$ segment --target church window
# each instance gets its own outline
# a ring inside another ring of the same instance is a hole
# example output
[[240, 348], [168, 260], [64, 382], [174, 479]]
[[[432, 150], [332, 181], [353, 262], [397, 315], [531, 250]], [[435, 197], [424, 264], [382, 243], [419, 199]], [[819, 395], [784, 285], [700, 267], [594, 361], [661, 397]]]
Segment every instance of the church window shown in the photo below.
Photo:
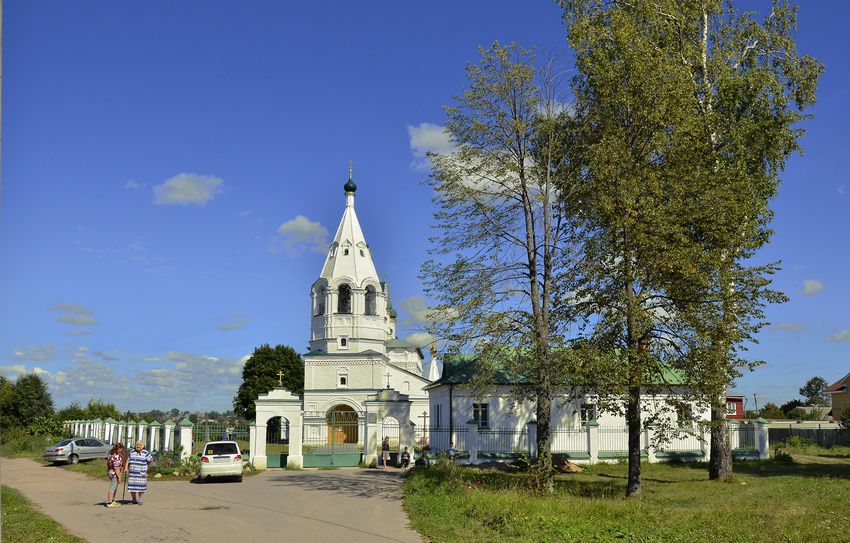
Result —
[[345, 376], [340, 376], [340, 386], [347, 386], [347, 377]]
[[374, 286], [370, 285], [366, 287], [365, 300], [365, 314], [370, 315], [376, 315], [377, 303], [376, 304], [377, 296]]
[[339, 287], [338, 294], [338, 306], [337, 313], [351, 313], [351, 288], [348, 284], [344, 284]]
[[344, 250], [344, 256], [348, 256], [349, 254], [349, 250], [350, 249], [346, 248]]
[[434, 411], [433, 416], [431, 422], [432, 427], [436, 429], [441, 429], [441, 404], [436, 404], [432, 406]]
[[365, 251], [362, 249], [360, 249], [360, 256], [365, 257]]
[[325, 312], [325, 287], [320, 287], [316, 293], [315, 306], [316, 308], [315, 315], [323, 315]]
[[486, 403], [473, 403], [473, 419], [478, 427], [483, 428], [488, 428], [489, 416], [488, 418], [489, 405]]
[[402, 384], [402, 392], [405, 393], [405, 394], [410, 392], [410, 385], [409, 381], [404, 381]]
[[347, 337], [340, 337], [339, 340], [339, 348], [342, 349], [348, 349], [349, 347], [349, 341]]
[[348, 383], [349, 376], [347, 368], [338, 368], [337, 373], [338, 378], [337, 383], [338, 388], [346, 388], [349, 386]]
[[596, 421], [597, 417], [596, 404], [582, 404], [580, 413], [581, 421], [582, 425], [586, 424], [592, 421]]

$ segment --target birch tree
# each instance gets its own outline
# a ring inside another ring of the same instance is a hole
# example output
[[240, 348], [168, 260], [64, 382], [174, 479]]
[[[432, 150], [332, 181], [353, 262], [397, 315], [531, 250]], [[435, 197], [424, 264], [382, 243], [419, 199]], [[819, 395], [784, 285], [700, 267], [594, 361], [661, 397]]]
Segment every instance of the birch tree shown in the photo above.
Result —
[[536, 410], [538, 455], [535, 472], [542, 492], [553, 492], [550, 424], [551, 408], [557, 385], [564, 383], [567, 364], [565, 351], [561, 349], [568, 341], [573, 314], [569, 301], [574, 266], [571, 227], [565, 204], [574, 198], [568, 183], [557, 182], [570, 169], [563, 152], [568, 146], [571, 120], [557, 94], [559, 78], [553, 61], [537, 70], [535, 54], [514, 44], [504, 46], [497, 43], [481, 51], [481, 60], [466, 67], [468, 87], [445, 110], [447, 117], [445, 128], [457, 149], [450, 153], [430, 156], [432, 167], [428, 183], [434, 190], [436, 233], [431, 239], [431, 259], [424, 264], [422, 275], [428, 295], [439, 303], [433, 308], [433, 334], [446, 341], [448, 354], [470, 351], [477, 355], [479, 391], [485, 389], [496, 369], [522, 376], [514, 390], [515, 399], [533, 401]]

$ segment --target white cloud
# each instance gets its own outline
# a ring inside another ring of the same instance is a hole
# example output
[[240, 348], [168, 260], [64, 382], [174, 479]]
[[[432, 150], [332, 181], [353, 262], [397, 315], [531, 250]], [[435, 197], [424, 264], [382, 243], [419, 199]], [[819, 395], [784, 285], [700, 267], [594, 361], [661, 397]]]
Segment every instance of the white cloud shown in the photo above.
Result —
[[405, 326], [423, 325], [429, 323], [428, 314], [429, 309], [426, 301], [424, 297], [420, 295], [413, 295], [398, 302], [399, 307], [408, 314], [409, 319], [404, 322]]
[[94, 313], [94, 310], [90, 309], [78, 304], [64, 302], [56, 304], [49, 309], [52, 311], [57, 311], [80, 314], [83, 315], [90, 315]]
[[776, 330], [785, 332], [798, 333], [806, 332], [808, 330], [807, 327], [799, 323], [791, 322], [781, 322], [771, 326]]
[[839, 331], [833, 335], [827, 337], [828, 340], [832, 342], [850, 342], [850, 329], [849, 329]]
[[51, 344], [45, 344], [47, 345], [29, 347], [16, 349], [13, 354], [13, 359], [20, 361], [45, 362], [53, 360], [55, 351], [55, 347]]
[[417, 126], [409, 125], [406, 126], [408, 131], [410, 148], [415, 158], [412, 164], [413, 168], [420, 171], [427, 170], [428, 166], [428, 161], [427, 157], [429, 153], [442, 154], [448, 154], [454, 151], [456, 147], [443, 126], [425, 122]]
[[289, 254], [296, 254], [308, 251], [324, 253], [328, 246], [328, 229], [318, 222], [313, 222], [303, 215], [299, 215], [294, 218], [281, 224], [277, 230], [277, 234], [270, 249], [273, 252], [285, 252]]
[[162, 184], [153, 187], [154, 197], [154, 203], [160, 205], [195, 205], [204, 206], [223, 190], [223, 182], [220, 178], [184, 172], [167, 180]]
[[823, 289], [823, 285], [821, 281], [813, 279], [804, 280], [803, 294], [808, 296], [816, 294]]
[[58, 321], [77, 326], [87, 326], [99, 324], [98, 323], [97, 319], [91, 316], [87, 315], [64, 315], [57, 318]]
[[246, 324], [251, 321], [250, 317], [244, 315], [243, 311], [237, 311], [226, 317], [220, 317], [212, 319], [218, 322], [216, 326], [217, 329], [223, 331], [228, 331], [239, 330]]
[[118, 357], [102, 351], [94, 351], [92, 354], [99, 357], [100, 358], [105, 361], [116, 361], [120, 359]]
[[125, 183], [124, 188], [130, 190], [136, 190], [145, 187], [146, 185], [142, 183], [140, 183], [134, 180], [130, 179]]
[[404, 340], [408, 343], [421, 347], [429, 346], [436, 338], [431, 334], [424, 332], [413, 332], [407, 336]]

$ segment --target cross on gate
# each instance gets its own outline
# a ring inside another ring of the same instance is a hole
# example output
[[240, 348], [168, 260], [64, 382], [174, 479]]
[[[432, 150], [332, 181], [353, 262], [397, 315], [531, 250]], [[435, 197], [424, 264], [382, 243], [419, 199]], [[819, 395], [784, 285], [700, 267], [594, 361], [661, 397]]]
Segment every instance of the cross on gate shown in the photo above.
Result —
[[279, 378], [279, 385], [282, 386], [283, 382], [284, 373], [281, 369], [281, 371], [279, 371], [277, 375]]
[[389, 389], [390, 387], [390, 376], [391, 376], [390, 372], [387, 372], [385, 375], [387, 379], [387, 381], [386, 388]]
[[423, 420], [422, 428], [426, 428], [427, 426], [426, 422], [427, 422], [428, 415], [427, 411], [423, 411], [421, 417]]

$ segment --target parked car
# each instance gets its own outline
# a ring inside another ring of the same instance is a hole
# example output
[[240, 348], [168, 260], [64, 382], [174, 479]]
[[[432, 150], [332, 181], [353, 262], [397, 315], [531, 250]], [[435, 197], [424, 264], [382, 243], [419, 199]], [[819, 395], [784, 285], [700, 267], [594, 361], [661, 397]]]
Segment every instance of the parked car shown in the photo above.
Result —
[[72, 439], [65, 439], [54, 445], [46, 448], [44, 452], [44, 459], [55, 464], [65, 463], [74, 464], [81, 460], [87, 460], [99, 458], [107, 458], [112, 445], [97, 439], [91, 438], [76, 438]]
[[238, 445], [235, 441], [217, 441], [206, 443], [200, 455], [200, 478], [203, 480], [208, 480], [213, 477], [234, 477], [242, 482], [243, 466], [242, 455]]

